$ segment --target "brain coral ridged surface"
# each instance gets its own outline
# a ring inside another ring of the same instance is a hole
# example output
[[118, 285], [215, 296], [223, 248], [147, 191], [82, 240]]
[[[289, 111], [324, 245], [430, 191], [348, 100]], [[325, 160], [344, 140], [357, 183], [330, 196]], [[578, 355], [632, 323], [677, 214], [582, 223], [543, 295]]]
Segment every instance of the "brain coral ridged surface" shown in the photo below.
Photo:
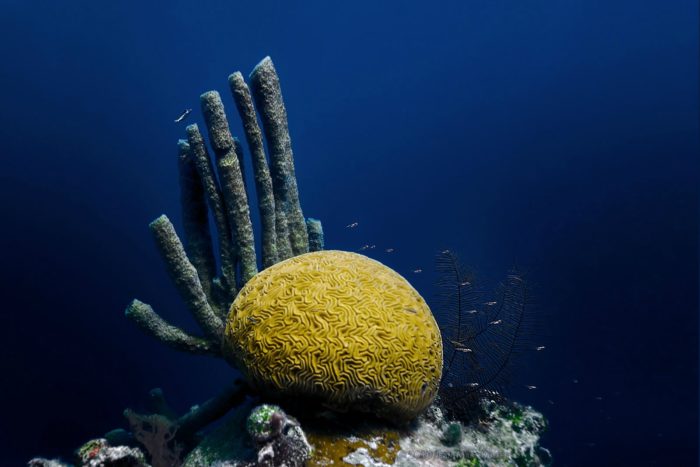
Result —
[[252, 385], [267, 392], [290, 396], [307, 396], [317, 398], [329, 406], [340, 410], [353, 409], [373, 412], [386, 417], [412, 418], [428, 406], [436, 395], [442, 371], [442, 346], [440, 332], [429, 308], [417, 291], [398, 273], [378, 262], [359, 254], [339, 251], [322, 251], [296, 256], [262, 271], [247, 283], [233, 303], [228, 319], [223, 350], [226, 357], [243, 371]]

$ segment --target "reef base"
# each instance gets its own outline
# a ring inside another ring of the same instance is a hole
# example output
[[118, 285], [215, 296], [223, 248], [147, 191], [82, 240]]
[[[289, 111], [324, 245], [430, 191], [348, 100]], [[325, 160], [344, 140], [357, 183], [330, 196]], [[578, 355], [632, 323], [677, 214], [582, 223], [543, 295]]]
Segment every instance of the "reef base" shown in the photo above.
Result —
[[[539, 445], [541, 435], [548, 425], [543, 415], [532, 408], [515, 403], [504, 404], [484, 399], [482, 403], [482, 418], [472, 423], [448, 421], [437, 403], [432, 405], [425, 414], [406, 428], [389, 427], [381, 422], [346, 418], [341, 414], [322, 412], [300, 420], [312, 449], [311, 455], [304, 465], [309, 466], [350, 465], [370, 467], [399, 466], [545, 466], [551, 464], [551, 454]], [[256, 466], [256, 450], [246, 431], [245, 420], [253, 405], [249, 403], [238, 408], [228, 416], [225, 422], [214, 430], [186, 457], [184, 465], [188, 467], [200, 467], [212, 465], [231, 466]]]

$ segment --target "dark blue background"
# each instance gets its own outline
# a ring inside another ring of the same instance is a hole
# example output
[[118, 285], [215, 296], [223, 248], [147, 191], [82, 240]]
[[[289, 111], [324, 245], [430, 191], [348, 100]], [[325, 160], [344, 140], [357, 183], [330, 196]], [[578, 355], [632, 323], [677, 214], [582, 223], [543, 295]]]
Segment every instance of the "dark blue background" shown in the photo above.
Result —
[[[558, 465], [695, 465], [697, 440], [698, 130], [698, 14], [696, 1], [609, 0], [401, 2], [118, 2], [17, 0], [0, 2], [0, 119], [0, 227], [2, 277], [0, 465], [20, 464], [33, 455], [64, 455], [83, 441], [122, 424], [121, 409], [142, 405], [150, 388], [160, 386], [181, 411], [211, 395], [233, 375], [224, 363], [175, 353], [150, 340], [123, 317], [124, 306], [136, 296], [176, 323], [191, 324], [160, 262], [145, 225], [164, 211], [180, 226], [175, 143], [184, 130], [172, 121], [185, 106], [197, 109], [199, 93], [218, 88], [230, 110], [234, 109], [225, 78], [239, 68], [246, 75], [263, 56], [271, 54], [280, 74], [289, 115], [304, 213], [324, 221], [328, 247], [354, 250], [368, 242], [379, 246], [371, 254], [409, 277], [428, 299], [434, 294], [433, 254], [446, 246], [455, 250], [492, 285], [515, 263], [530, 270], [543, 320], [545, 351], [520, 361], [521, 373], [512, 390], [514, 397], [543, 411], [552, 423], [543, 443], [552, 450]], [[230, 112], [236, 134], [241, 135], [238, 119]], [[361, 223], [355, 231], [343, 228], [353, 220]], [[386, 247], [397, 248], [392, 257], [381, 252]]]

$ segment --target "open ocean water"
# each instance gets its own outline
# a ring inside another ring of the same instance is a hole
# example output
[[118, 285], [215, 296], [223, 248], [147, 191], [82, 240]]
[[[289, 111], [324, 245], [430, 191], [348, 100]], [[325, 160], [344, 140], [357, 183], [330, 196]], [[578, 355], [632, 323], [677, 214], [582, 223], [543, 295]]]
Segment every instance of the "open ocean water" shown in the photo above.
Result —
[[[323, 221], [327, 248], [362, 251], [405, 275], [430, 304], [436, 288], [435, 254], [449, 247], [492, 289], [514, 265], [528, 272], [539, 322], [534, 338], [546, 349], [517, 358], [508, 396], [542, 411], [551, 424], [542, 441], [560, 466], [695, 466], [698, 459], [698, 23], [697, 1], [471, 0], [438, 2], [210, 1], [134, 2], [6, 0], [0, 2], [0, 265], [2, 300], [0, 315], [0, 466], [24, 465], [32, 456], [67, 456], [84, 441], [123, 424], [122, 409], [143, 405], [150, 388], [161, 387], [180, 411], [213, 396], [235, 373], [222, 361], [177, 353], [148, 338], [122, 315], [132, 297], [142, 298], [178, 325], [192, 325], [155, 249], [146, 224], [164, 212], [180, 227], [176, 142], [189, 122], [203, 125], [197, 97], [211, 88], [221, 91], [235, 135], [243, 136], [225, 80], [236, 69], [247, 75], [264, 56], [271, 55], [280, 77], [288, 114], [303, 213]], [[195, 109], [184, 123], [172, 121], [186, 108]]]

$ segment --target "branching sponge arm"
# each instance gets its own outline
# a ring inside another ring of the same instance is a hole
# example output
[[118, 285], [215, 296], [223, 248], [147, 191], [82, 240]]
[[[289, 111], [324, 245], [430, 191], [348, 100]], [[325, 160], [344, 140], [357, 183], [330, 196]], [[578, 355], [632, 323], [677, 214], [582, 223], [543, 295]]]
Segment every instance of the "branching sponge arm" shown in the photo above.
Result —
[[192, 157], [189, 144], [184, 140], [179, 140], [178, 145], [178, 155], [180, 182], [182, 214], [186, 251], [193, 265], [197, 271], [203, 289], [212, 304], [213, 303], [211, 289], [213, 280], [216, 276], [216, 265], [213, 252], [204, 188]]
[[225, 301], [230, 302], [236, 294], [235, 264], [236, 256], [231, 237], [231, 229], [225, 213], [225, 207], [217, 181], [215, 177], [211, 161], [202, 136], [196, 124], [192, 124], [186, 128], [188, 140], [197, 169], [204, 186], [209, 206], [213, 216], [218, 236], [222, 275], [222, 285], [227, 291], [229, 295]]
[[[276, 233], [275, 205], [272, 182], [266, 158], [261, 131], [258, 124], [250, 91], [240, 72], [236, 72], [229, 76], [229, 85], [242, 121], [247, 142], [250, 149], [262, 229], [262, 264], [264, 269], [276, 263], [278, 259], [278, 241]], [[286, 234], [283, 241], [291, 248]], [[285, 258], [291, 256], [290, 250]]]
[[229, 222], [233, 230], [233, 237], [236, 247], [236, 251], [241, 263], [242, 285], [257, 273], [256, 257], [253, 232], [247, 196], [235, 143], [229, 129], [227, 120], [219, 93], [215, 91], [210, 91], [201, 95], [200, 100], [209, 135], [210, 141], [215, 153], [217, 161], [217, 167]]
[[260, 114], [268, 144], [275, 201], [276, 213], [283, 209], [287, 216], [287, 221], [293, 254], [298, 255], [308, 252], [308, 234], [300, 203], [294, 165], [286, 111], [283, 100], [278, 76], [271, 59], [267, 56], [255, 68], [251, 74], [251, 87], [257, 108]]
[[220, 343], [224, 325], [219, 317], [214, 312], [208, 302], [199, 280], [196, 270], [187, 257], [181, 242], [176, 233], [172, 224], [164, 214], [149, 224], [159, 250], [166, 264], [169, 274], [180, 294], [205, 334], [215, 342]]
[[171, 348], [189, 353], [203, 355], [220, 356], [219, 346], [209, 340], [190, 335], [179, 328], [168, 323], [164, 320], [147, 304], [135, 299], [130, 303], [125, 312], [126, 317], [136, 323], [145, 332]]

